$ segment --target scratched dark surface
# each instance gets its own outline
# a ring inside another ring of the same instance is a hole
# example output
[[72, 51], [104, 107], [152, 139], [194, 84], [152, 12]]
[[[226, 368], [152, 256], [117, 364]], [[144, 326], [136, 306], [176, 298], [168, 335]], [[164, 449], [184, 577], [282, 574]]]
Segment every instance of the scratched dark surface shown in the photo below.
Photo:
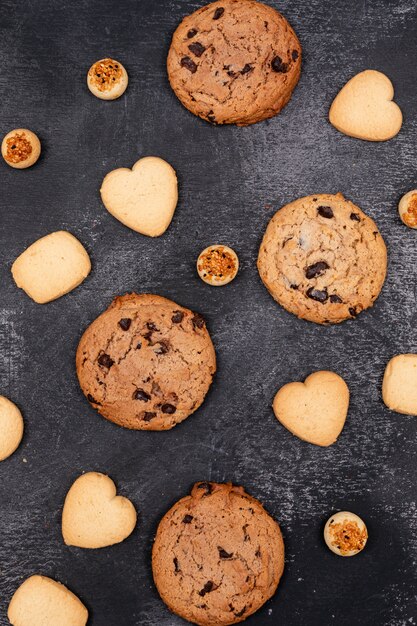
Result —
[[[247, 622], [254, 625], [370, 625], [399, 626], [417, 623], [417, 419], [389, 412], [381, 401], [381, 380], [386, 362], [396, 353], [417, 351], [416, 321], [416, 233], [401, 224], [396, 207], [401, 194], [416, 186], [417, 134], [417, 6], [414, 0], [298, 0], [270, 0], [292, 22], [304, 49], [303, 74], [291, 102], [277, 118], [248, 128], [213, 127], [189, 114], [170, 91], [164, 64], [172, 32], [181, 17], [202, 4], [189, 0], [92, 0], [64, 2], [2, 0], [0, 10], [0, 134], [23, 125], [39, 134], [44, 149], [37, 165], [19, 172], [0, 162], [0, 392], [16, 402], [25, 416], [25, 437], [18, 451], [0, 466], [0, 625], [7, 625], [7, 604], [18, 585], [33, 572], [48, 575], [66, 584], [88, 606], [92, 626], [179, 626], [185, 622], [167, 611], [152, 583], [150, 560], [152, 542], [160, 516], [198, 480], [232, 481], [246, 487], [281, 524], [286, 544], [286, 570], [276, 596]], [[156, 292], [205, 315], [218, 355], [218, 375], [203, 406], [181, 425], [165, 433], [131, 432], [109, 424], [90, 408], [78, 386], [73, 362], [81, 332], [118, 295], [130, 290]], [[373, 309], [340, 326], [324, 328], [296, 319], [276, 305], [262, 285], [256, 270], [257, 249], [268, 220], [281, 205], [302, 195], [341, 191], [376, 219], [389, 248], [389, 270], [385, 288]], [[172, 224], [160, 239], [148, 239], [120, 225], [103, 208], [98, 191], [104, 174], [117, 167], [130, 166], [144, 154], [165, 157], [178, 172], [181, 196]], [[139, 510], [137, 529], [123, 544], [90, 552], [64, 546], [60, 531], [62, 502], [73, 480], [88, 469], [108, 473]], [[275, 391], [285, 382], [301, 380], [316, 369], [331, 369], [343, 376], [352, 390], [347, 424], [338, 442], [326, 450], [294, 439], [275, 419], [270, 406]], [[43, 306], [33, 303], [11, 280], [10, 265], [22, 250], [40, 236], [65, 228], [81, 239], [91, 256], [94, 269], [83, 285], [65, 297]], [[373, 144], [344, 137], [327, 123], [329, 104], [346, 80], [366, 67], [381, 70], [392, 79], [405, 120], [400, 134], [388, 143]], [[365, 552], [353, 559], [337, 558], [323, 545], [323, 523], [332, 511], [350, 509], [365, 518], [371, 535]], [[233, 284], [216, 290], [200, 282], [193, 267], [200, 249], [215, 242], [229, 244], [238, 252], [242, 268]], [[122, 61], [129, 72], [130, 85], [122, 99], [107, 103], [94, 98], [86, 89], [85, 74], [92, 62], [108, 54]]]

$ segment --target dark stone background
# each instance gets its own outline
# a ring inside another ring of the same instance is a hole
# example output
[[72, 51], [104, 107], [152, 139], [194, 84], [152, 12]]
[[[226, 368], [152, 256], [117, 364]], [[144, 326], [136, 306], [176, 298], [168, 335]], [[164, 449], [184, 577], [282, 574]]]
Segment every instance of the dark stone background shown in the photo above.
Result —
[[[388, 412], [381, 401], [381, 380], [386, 362], [397, 352], [417, 351], [416, 320], [416, 233], [401, 224], [396, 209], [401, 194], [416, 186], [417, 6], [415, 0], [286, 0], [270, 2], [288, 17], [304, 47], [303, 74], [291, 102], [277, 118], [248, 128], [214, 127], [187, 113], [170, 90], [164, 66], [171, 35], [180, 18], [201, 4], [190, 0], [86, 0], [82, 1], [2, 0], [0, 8], [0, 135], [23, 125], [39, 134], [44, 151], [36, 167], [20, 172], [0, 162], [0, 392], [17, 403], [25, 416], [24, 442], [14, 456], [0, 465], [0, 624], [7, 625], [6, 610], [12, 593], [26, 577], [38, 571], [66, 583], [87, 605], [93, 626], [179, 626], [183, 620], [171, 615], [159, 598], [152, 581], [150, 559], [152, 541], [160, 516], [198, 480], [232, 481], [246, 487], [281, 524], [286, 544], [286, 570], [276, 596], [248, 621], [254, 625], [403, 625], [417, 623], [416, 418]], [[124, 431], [101, 418], [85, 401], [75, 377], [74, 354], [83, 329], [118, 295], [130, 290], [155, 292], [205, 314], [218, 354], [218, 377], [199, 412], [171, 431], [160, 433]], [[389, 248], [389, 270], [386, 284], [375, 308], [340, 326], [325, 328], [295, 318], [275, 304], [258, 277], [255, 261], [262, 234], [272, 214], [285, 203], [306, 194], [341, 191], [376, 219]], [[148, 239], [120, 225], [103, 208], [98, 191], [104, 174], [117, 167], [130, 166], [144, 154], [165, 157], [179, 173], [180, 199], [171, 227], [160, 239]], [[139, 510], [137, 530], [121, 545], [94, 552], [64, 546], [60, 532], [62, 502], [73, 480], [88, 469], [108, 473]], [[332, 369], [344, 377], [351, 389], [351, 406], [344, 431], [336, 445], [323, 450], [295, 439], [274, 418], [270, 404], [277, 389], [288, 381], [301, 380], [316, 369]], [[93, 271], [83, 285], [67, 296], [45, 306], [35, 304], [11, 281], [10, 264], [24, 248], [42, 235], [63, 228], [78, 236], [91, 255]], [[340, 135], [326, 120], [331, 101], [347, 79], [367, 67], [383, 71], [393, 80], [405, 120], [400, 135], [387, 143], [371, 144]], [[365, 552], [353, 559], [336, 558], [324, 545], [321, 529], [329, 514], [340, 509], [352, 510], [365, 518], [371, 535]], [[242, 260], [238, 278], [226, 288], [214, 289], [200, 282], [193, 265], [200, 250], [215, 241], [230, 244]], [[131, 83], [125, 95], [114, 103], [97, 100], [86, 89], [85, 75], [92, 62], [109, 54], [126, 65]]]

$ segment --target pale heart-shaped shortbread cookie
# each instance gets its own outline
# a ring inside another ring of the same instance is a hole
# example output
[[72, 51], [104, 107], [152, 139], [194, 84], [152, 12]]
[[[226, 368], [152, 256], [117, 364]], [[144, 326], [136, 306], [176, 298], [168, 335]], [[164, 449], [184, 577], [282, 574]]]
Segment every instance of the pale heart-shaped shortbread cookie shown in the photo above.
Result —
[[273, 409], [276, 417], [290, 432], [301, 439], [313, 444], [321, 446], [328, 446], [334, 443], [343, 429], [349, 405], [349, 390], [344, 380], [335, 373], [328, 371], [319, 371], [308, 376], [304, 383], [295, 382], [284, 385], [277, 393], [273, 402]]
[[171, 221], [178, 201], [178, 187], [176, 174], [173, 168], [163, 159], [156, 157], [146, 157], [137, 161], [131, 170], [127, 168], [119, 168], [107, 174], [103, 181], [101, 189], [101, 195], [103, 203], [109, 212], [126, 226], [138, 232], [151, 237], [157, 237], [164, 233]]
[[336, 97], [331, 106], [329, 114], [329, 120], [340, 132], [353, 137], [370, 141], [383, 141], [393, 138], [399, 131], [402, 124], [402, 112], [398, 105], [392, 101], [394, 96], [394, 88], [389, 78], [382, 73], [374, 70], [367, 70], [358, 74], [348, 81]]
[[66, 544], [83, 548], [99, 548], [109, 546], [121, 542], [129, 536], [135, 528], [137, 517], [136, 511], [133, 505], [127, 498], [116, 495], [116, 488], [114, 482], [107, 476], [100, 473], [91, 472], [83, 475], [76, 480], [70, 489], [65, 500], [62, 517], [62, 534]]
[[27, 579], [17, 590], [13, 596], [8, 609], [8, 616], [10, 623], [14, 626], [85, 626], [88, 619], [88, 611], [79, 599], [65, 586], [47, 577], [35, 575]]

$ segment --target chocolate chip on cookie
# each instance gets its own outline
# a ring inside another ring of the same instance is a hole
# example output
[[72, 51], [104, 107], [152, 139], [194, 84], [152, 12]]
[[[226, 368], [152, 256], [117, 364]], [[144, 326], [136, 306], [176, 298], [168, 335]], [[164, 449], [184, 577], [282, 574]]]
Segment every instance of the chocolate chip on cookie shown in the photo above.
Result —
[[305, 272], [306, 278], [310, 280], [310, 279], [315, 278], [322, 275], [328, 268], [329, 270], [329, 266], [326, 262], [322, 261], [313, 264], [307, 267]]
[[[275, 592], [284, 568], [284, 544], [278, 524], [273, 520], [258, 501], [246, 493], [243, 488], [229, 484], [197, 483], [189, 496], [184, 497], [168, 511], [159, 524], [152, 553], [152, 566], [155, 583], [162, 598], [172, 611], [185, 619], [202, 626], [220, 625], [230, 625], [241, 621], [259, 609]], [[206, 485], [211, 487], [207, 492]]]
[[214, 348], [202, 317], [162, 297], [146, 294], [129, 294], [115, 299], [109, 308], [93, 322], [85, 332], [78, 347], [76, 360], [77, 372], [81, 387], [90, 403], [106, 418], [124, 427], [135, 429], [166, 430], [184, 420], [200, 406], [211, 384], [216, 367]]
[[288, 70], [288, 63], [283, 63], [282, 58], [277, 55], [272, 59], [271, 64], [272, 70], [275, 72], [282, 73], [286, 73]]
[[144, 389], [138, 389], [134, 392], [133, 397], [135, 400], [139, 400], [145, 402], [149, 402], [147, 401], [151, 400], [151, 395], [143, 390]]
[[171, 86], [182, 104], [193, 113], [212, 123], [247, 125], [275, 116], [287, 103], [299, 79], [301, 68], [301, 47], [296, 35], [286, 19], [273, 8], [252, 0], [219, 0], [199, 9], [183, 20], [174, 33], [167, 61], [168, 74]]
[[195, 73], [197, 70], [197, 66], [195, 62], [188, 56], [185, 56], [181, 58], [180, 65], [188, 70], [192, 73]]
[[174, 405], [167, 403], [163, 404], [162, 403], [161, 410], [162, 412], [166, 414], [173, 414], [176, 412], [176, 408]]
[[194, 42], [188, 46], [188, 49], [197, 57], [201, 57], [204, 52], [205, 52], [206, 48], [202, 44], [198, 42]]
[[99, 356], [98, 361], [99, 365], [103, 366], [105, 368], [110, 369], [114, 363], [114, 362], [108, 354], [103, 353]]
[[198, 313], [195, 313], [191, 320], [192, 324], [194, 328], [203, 329], [205, 325], [205, 321], [202, 315]]
[[341, 195], [342, 194], [309, 196], [292, 202], [278, 211], [269, 223], [260, 248], [258, 259], [258, 268], [261, 278], [273, 297], [285, 308], [299, 317], [322, 324], [337, 323], [356, 316], [363, 310], [373, 305], [381, 290], [386, 276], [387, 255], [385, 244], [374, 222], [356, 206]]
[[171, 321], [176, 324], [181, 323], [184, 317], [184, 313], [181, 311], [174, 311], [171, 318]]
[[322, 217], [329, 219], [333, 218], [334, 215], [333, 212], [332, 208], [328, 206], [319, 206], [317, 209], [318, 214]]
[[310, 287], [307, 291], [307, 297], [308, 297], [319, 302], [323, 303], [327, 300], [328, 296], [327, 289], [319, 290], [312, 287]]

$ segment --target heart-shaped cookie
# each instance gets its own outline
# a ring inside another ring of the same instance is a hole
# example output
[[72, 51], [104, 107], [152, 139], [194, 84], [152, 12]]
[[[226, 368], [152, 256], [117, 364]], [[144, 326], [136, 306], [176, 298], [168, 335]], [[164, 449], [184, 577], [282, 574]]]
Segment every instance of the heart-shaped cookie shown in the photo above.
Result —
[[109, 546], [121, 542], [131, 534], [135, 527], [137, 518], [136, 511], [133, 505], [127, 498], [116, 495], [116, 488], [114, 482], [106, 475], [94, 472], [89, 472], [79, 477], [70, 488], [65, 500], [62, 517], [62, 534], [66, 544], [83, 548], [99, 548]]
[[79, 599], [64, 585], [47, 577], [34, 575], [24, 581], [14, 594], [8, 608], [8, 617], [11, 624], [17, 626], [85, 626], [88, 619], [88, 611]]
[[104, 179], [100, 190], [103, 203], [108, 211], [117, 219], [128, 227], [142, 234], [152, 237], [157, 237], [164, 233], [171, 221], [178, 201], [178, 187], [176, 174], [173, 168], [163, 159], [156, 157], [145, 157], [136, 162], [132, 169], [122, 168], [111, 171]]
[[394, 89], [390, 79], [382, 73], [374, 70], [367, 70], [358, 74], [348, 81], [336, 97], [331, 106], [329, 114], [329, 120], [340, 132], [353, 137], [370, 141], [384, 141], [392, 138], [400, 131], [402, 123], [402, 112], [398, 105], [393, 101]]
[[328, 446], [334, 443], [343, 429], [349, 405], [349, 390], [344, 380], [334, 372], [328, 371], [318, 371], [307, 377], [304, 383], [294, 382], [284, 385], [276, 394], [273, 403], [273, 409], [276, 417], [291, 433], [303, 440], [319, 446]]

